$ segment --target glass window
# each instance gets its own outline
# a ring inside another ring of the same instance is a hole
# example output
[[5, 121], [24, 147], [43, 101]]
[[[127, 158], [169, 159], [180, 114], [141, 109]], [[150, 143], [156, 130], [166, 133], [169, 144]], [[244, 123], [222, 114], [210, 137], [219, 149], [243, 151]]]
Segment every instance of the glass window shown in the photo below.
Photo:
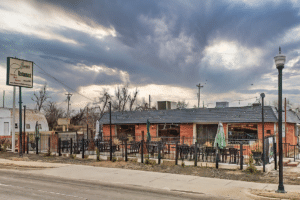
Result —
[[257, 124], [229, 124], [228, 127], [228, 143], [231, 144], [239, 144], [242, 140], [245, 144], [249, 144], [249, 141], [258, 139], [257, 126]]
[[30, 124], [26, 124], [26, 129], [30, 129]]
[[18, 123], [15, 123], [15, 129], [18, 129]]
[[42, 125], [40, 123], [39, 125], [39, 130], [43, 129], [42, 128]]

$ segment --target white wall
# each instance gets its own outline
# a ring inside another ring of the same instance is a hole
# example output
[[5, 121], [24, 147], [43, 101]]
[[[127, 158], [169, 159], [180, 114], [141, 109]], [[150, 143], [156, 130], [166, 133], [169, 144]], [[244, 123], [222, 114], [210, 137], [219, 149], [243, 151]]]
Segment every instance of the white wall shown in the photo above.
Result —
[[4, 136], [4, 123], [7, 122], [9, 123], [9, 127], [8, 125], [9, 129], [8, 134], [5, 135], [7, 136], [11, 135], [11, 114], [9, 109], [1, 108], [0, 111], [0, 136]]

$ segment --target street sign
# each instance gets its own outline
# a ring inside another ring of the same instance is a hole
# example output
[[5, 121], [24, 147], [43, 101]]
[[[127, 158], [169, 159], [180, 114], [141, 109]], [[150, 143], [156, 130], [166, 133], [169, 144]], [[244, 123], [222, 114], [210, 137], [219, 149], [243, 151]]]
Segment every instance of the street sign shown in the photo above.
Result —
[[33, 62], [16, 58], [8, 57], [7, 58], [7, 85], [24, 87], [31, 88], [33, 87]]

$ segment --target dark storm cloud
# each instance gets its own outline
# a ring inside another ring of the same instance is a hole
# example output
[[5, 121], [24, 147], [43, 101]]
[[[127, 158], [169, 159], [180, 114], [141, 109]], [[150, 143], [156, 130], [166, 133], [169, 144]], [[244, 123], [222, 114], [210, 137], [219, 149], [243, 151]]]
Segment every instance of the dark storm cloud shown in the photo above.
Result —
[[[212, 93], [224, 93], [235, 90], [239, 91], [248, 87], [250, 83], [254, 82], [263, 75], [270, 72], [274, 62], [273, 57], [278, 53], [278, 49], [270, 50], [268, 44], [279, 42], [277, 38], [284, 35], [286, 31], [299, 24], [299, 9], [295, 8], [288, 2], [262, 4], [258, 7], [250, 7], [245, 4], [234, 4], [227, 1], [120, 1], [115, 0], [103, 1], [51, 1], [47, 3], [60, 7], [70, 13], [76, 13], [89, 26], [89, 18], [107, 28], [113, 27], [117, 33], [117, 37], [108, 36], [100, 40], [86, 33], [68, 28], [52, 29], [53, 33], [61, 35], [78, 42], [78, 45], [65, 43], [53, 40], [45, 40], [30, 36], [15, 35], [11, 36], [17, 40], [22, 40], [24, 44], [22, 48], [31, 49], [39, 54], [33, 55], [29, 53], [25, 56], [33, 59], [53, 75], [76, 89], [80, 86], [84, 86], [92, 84], [103, 84], [122, 83], [120, 76], [101, 73], [97, 74], [90, 71], [82, 71], [77, 69], [72, 69], [72, 65], [84, 64], [89, 67], [96, 65], [104, 65], [110, 68], [129, 72], [131, 83], [140, 85], [152, 83], [176, 85], [194, 88], [197, 83], [207, 80], [206, 90]], [[251, 67], [230, 70], [225, 68], [216, 69], [208, 63], [200, 61], [203, 57], [203, 51], [210, 43], [215, 38], [226, 40], [235, 41], [247, 48], [259, 47], [267, 51], [262, 61]], [[179, 50], [174, 59], [170, 59], [160, 55], [161, 46], [167, 46], [170, 42], [174, 42], [175, 46], [165, 54], [172, 54], [172, 50]], [[153, 19], [162, 20], [167, 31], [160, 37], [155, 31], [156, 25], [148, 21]], [[191, 40], [193, 45], [190, 52], [185, 51], [184, 47], [185, 41], [178, 44], [174, 41], [183, 35]], [[38, 9], [47, 10], [44, 2], [37, 1], [33, 3]], [[292, 45], [286, 45], [283, 51], [288, 52], [297, 47]], [[193, 58], [190, 63], [184, 62], [191, 54]]]

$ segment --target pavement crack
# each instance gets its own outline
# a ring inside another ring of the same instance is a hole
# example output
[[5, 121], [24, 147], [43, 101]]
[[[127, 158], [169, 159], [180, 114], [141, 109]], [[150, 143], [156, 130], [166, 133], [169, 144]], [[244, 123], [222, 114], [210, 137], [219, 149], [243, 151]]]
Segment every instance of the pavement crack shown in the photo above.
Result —
[[166, 177], [167, 175], [160, 177], [154, 179], [150, 181], [149, 182], [149, 183], [159, 179], [162, 178]]
[[226, 186], [233, 182], [234, 181], [231, 181], [226, 184], [224, 185]]

